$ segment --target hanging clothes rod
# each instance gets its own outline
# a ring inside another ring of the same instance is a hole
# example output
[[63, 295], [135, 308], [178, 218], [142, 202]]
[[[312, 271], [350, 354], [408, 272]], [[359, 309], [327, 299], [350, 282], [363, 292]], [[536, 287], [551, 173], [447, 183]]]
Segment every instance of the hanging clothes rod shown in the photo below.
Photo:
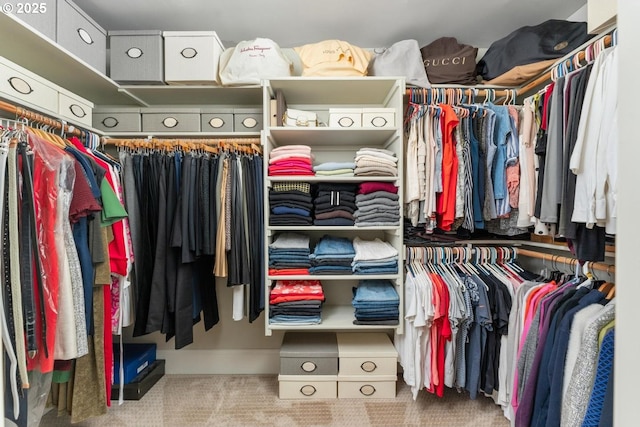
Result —
[[466, 97], [466, 102], [473, 103], [476, 98], [486, 99], [493, 102], [502, 97], [505, 103], [515, 99], [518, 93], [516, 88], [458, 87], [435, 87], [430, 89], [418, 88], [406, 88], [406, 94], [411, 102], [417, 102], [412, 100], [418, 97], [421, 102], [416, 103], [427, 103], [426, 100], [430, 99], [432, 103], [458, 104], [462, 103], [464, 97]]
[[[574, 258], [539, 252], [531, 250], [517, 248], [517, 252], [518, 256], [522, 256], [550, 261], [563, 265], [568, 265], [575, 266], [578, 262], [578, 260]], [[609, 264], [598, 262], [588, 262], [587, 267], [592, 270], [597, 270], [606, 272], [611, 274], [615, 273], [615, 266]]]
[[189, 143], [210, 145], [231, 144], [240, 144], [245, 145], [260, 144], [260, 138], [208, 138], [204, 139], [184, 138], [137, 138], [119, 139], [103, 137], [102, 142], [106, 145], [124, 145], [137, 142], [148, 143], [163, 143], [167, 144], [176, 143]]
[[62, 130], [67, 134], [80, 137], [84, 137], [84, 132], [66, 124], [62, 121], [48, 117], [9, 103], [4, 101], [0, 101], [0, 110], [13, 114], [17, 118], [24, 118], [31, 122], [37, 122], [55, 129]]

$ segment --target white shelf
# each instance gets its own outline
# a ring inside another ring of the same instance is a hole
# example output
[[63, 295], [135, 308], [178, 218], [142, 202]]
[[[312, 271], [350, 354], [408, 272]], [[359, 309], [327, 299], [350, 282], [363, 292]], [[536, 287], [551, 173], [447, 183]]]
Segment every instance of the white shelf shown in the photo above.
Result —
[[[374, 274], [366, 275], [359, 275], [345, 274], [343, 275], [285, 275], [267, 276], [267, 280], [309, 280], [332, 281], [348, 281], [373, 279], [396, 280], [400, 278], [402, 274], [373, 275]], [[398, 264], [400, 274], [402, 271], [402, 266], [400, 260]]]
[[85, 62], [56, 43], [17, 19], [11, 15], [0, 13], [0, 55], [54, 83], [98, 105], [120, 105], [124, 106], [139, 105], [136, 101], [125, 93], [120, 92], [118, 84]]
[[314, 226], [268, 226], [267, 229], [273, 231], [298, 231], [302, 232], [317, 231], [389, 231], [397, 231], [402, 229], [402, 227], [396, 226], [374, 226], [370, 227], [348, 226]]
[[404, 90], [404, 83], [398, 84], [403, 78], [385, 77], [371, 77], [361, 78], [355, 77], [327, 78], [292, 77], [273, 80], [267, 82], [273, 91], [279, 89], [284, 91], [287, 104], [317, 104], [344, 105], [379, 106], [385, 100], [394, 95], [394, 89]]
[[324, 127], [308, 128], [280, 127], [270, 127], [269, 131], [275, 144], [280, 145], [302, 144], [312, 146], [322, 146], [325, 150], [333, 146], [339, 149], [347, 146], [351, 148], [375, 146], [380, 146], [386, 143], [396, 135], [396, 129], [381, 129], [371, 128], [345, 129]]
[[262, 107], [262, 90], [260, 86], [251, 86], [229, 87], [197, 85], [122, 85], [119, 91], [131, 94], [147, 106], [167, 104], [174, 105], [205, 105], [213, 107], [219, 106], [238, 107]]
[[267, 183], [278, 182], [287, 182], [292, 181], [296, 182], [300, 181], [309, 182], [326, 182], [345, 183], [376, 182], [395, 182], [399, 180], [399, 177], [392, 177], [360, 176], [348, 177], [326, 176], [317, 176], [297, 175], [295, 176], [271, 176], [267, 177]]
[[109, 132], [107, 136], [115, 138], [127, 137], [138, 138], [145, 138], [149, 136], [156, 137], [174, 137], [197, 138], [260, 138], [260, 132], [233, 132], [229, 133], [211, 132], [155, 132], [151, 131], [149, 132]]
[[355, 315], [354, 316], [355, 309], [351, 306], [338, 306], [324, 305], [322, 309], [321, 317], [322, 321], [319, 325], [291, 325], [281, 324], [277, 325], [269, 324], [267, 329], [276, 330], [363, 330], [370, 329], [383, 330], [396, 329], [397, 325], [354, 325]]

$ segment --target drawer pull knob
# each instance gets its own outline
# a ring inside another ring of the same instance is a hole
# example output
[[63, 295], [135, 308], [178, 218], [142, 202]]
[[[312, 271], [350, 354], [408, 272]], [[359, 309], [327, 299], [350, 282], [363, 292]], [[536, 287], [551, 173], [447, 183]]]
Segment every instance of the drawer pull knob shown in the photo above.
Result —
[[376, 391], [375, 387], [371, 385], [364, 385], [360, 388], [360, 392], [365, 396], [372, 396]]
[[348, 117], [343, 117], [338, 120], [338, 124], [342, 127], [349, 127], [353, 126], [355, 122], [352, 118]]
[[119, 121], [114, 117], [107, 117], [101, 122], [105, 128], [115, 128], [119, 123]]
[[126, 51], [126, 55], [131, 58], [134, 59], [140, 58], [143, 54], [143, 52], [140, 48], [134, 47], [132, 47]]
[[196, 49], [192, 48], [184, 48], [180, 53], [183, 57], [187, 59], [191, 59], [195, 57], [197, 54], [198, 53]]
[[366, 372], [372, 372], [376, 370], [377, 369], [377, 365], [372, 361], [366, 361], [361, 364], [361, 369]]
[[165, 127], [169, 128], [173, 128], [177, 126], [178, 125], [178, 121], [176, 118], [172, 117], [166, 117], [162, 122]]
[[300, 392], [305, 396], [311, 396], [317, 392], [315, 391], [317, 391], [315, 387], [311, 385], [306, 385], [302, 387], [301, 386]]
[[258, 123], [258, 122], [255, 118], [251, 117], [246, 117], [242, 122], [243, 126], [250, 129], [256, 127]]
[[374, 127], [382, 127], [386, 126], [388, 122], [386, 118], [379, 116], [375, 116], [377, 117], [372, 118], [371, 123]]
[[217, 129], [221, 128], [225, 125], [225, 121], [221, 118], [217, 117], [214, 117], [208, 122], [211, 127]]
[[301, 368], [303, 371], [308, 372], [313, 372], [317, 369], [317, 365], [314, 363], [310, 361], [305, 361], [307, 362], [302, 363]]
[[89, 45], [93, 44], [94, 42], [89, 32], [82, 28], [78, 28], [77, 31], [79, 36], [82, 40], [84, 42]]
[[86, 113], [83, 108], [79, 105], [75, 104], [70, 104], [69, 109], [73, 115], [79, 118], [82, 118], [86, 116]]
[[11, 77], [8, 81], [12, 88], [18, 92], [22, 94], [27, 95], [33, 92], [33, 90], [31, 86], [24, 80], [18, 77]]

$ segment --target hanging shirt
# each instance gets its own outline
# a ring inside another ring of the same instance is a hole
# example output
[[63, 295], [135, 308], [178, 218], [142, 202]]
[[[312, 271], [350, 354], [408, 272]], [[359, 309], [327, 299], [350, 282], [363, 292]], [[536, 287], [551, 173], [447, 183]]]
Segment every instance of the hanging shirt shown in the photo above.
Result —
[[440, 122], [442, 129], [442, 187], [443, 191], [438, 196], [437, 200], [438, 226], [445, 231], [449, 231], [455, 219], [456, 201], [456, 193], [458, 169], [458, 159], [456, 153], [454, 134], [454, 129], [458, 125], [459, 120], [452, 107], [446, 104], [440, 104], [441, 111]]

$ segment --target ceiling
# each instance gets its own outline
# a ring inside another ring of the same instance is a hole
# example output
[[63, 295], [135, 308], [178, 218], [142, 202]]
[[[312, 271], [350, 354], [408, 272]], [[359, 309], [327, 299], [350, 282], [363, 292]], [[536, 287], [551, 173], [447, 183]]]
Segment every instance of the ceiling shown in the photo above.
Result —
[[282, 47], [292, 47], [328, 39], [341, 39], [358, 46], [371, 48], [388, 46], [399, 40], [414, 38], [422, 46], [442, 36], [454, 36], [460, 42], [483, 48], [521, 26], [537, 24], [551, 18], [566, 19], [586, 4], [586, 0], [379, 0], [324, 0], [320, 1], [260, 0], [74, 0], [78, 5], [107, 30], [215, 30], [228, 48], [234, 46], [237, 42], [262, 37], [271, 38]]

